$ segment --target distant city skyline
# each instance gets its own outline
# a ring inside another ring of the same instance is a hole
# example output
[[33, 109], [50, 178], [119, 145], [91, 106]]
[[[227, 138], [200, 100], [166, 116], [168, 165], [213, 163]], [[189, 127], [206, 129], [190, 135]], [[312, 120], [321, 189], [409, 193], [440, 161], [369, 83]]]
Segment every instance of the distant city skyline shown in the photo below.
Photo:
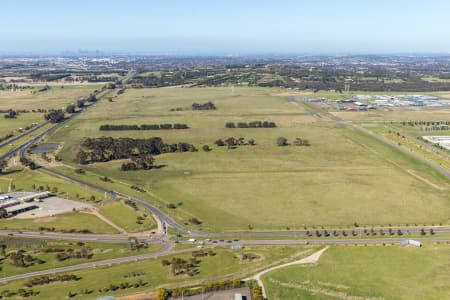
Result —
[[0, 54], [17, 53], [39, 54], [47, 53], [76, 52], [81, 49], [109, 53], [127, 53], [189, 55], [215, 54], [220, 55], [273, 54], [341, 54], [434, 53], [445, 54], [450, 53], [450, 40], [446, 39], [450, 26], [449, 12], [450, 2], [441, 0], [420, 1], [416, 0], [339, 1], [323, 0], [312, 1], [272, 0], [226, 0], [208, 1], [200, 0], [144, 1], [90, 0], [67, 1], [45, 0], [40, 1], [22, 0], [6, 0], [1, 2], [0, 19]]

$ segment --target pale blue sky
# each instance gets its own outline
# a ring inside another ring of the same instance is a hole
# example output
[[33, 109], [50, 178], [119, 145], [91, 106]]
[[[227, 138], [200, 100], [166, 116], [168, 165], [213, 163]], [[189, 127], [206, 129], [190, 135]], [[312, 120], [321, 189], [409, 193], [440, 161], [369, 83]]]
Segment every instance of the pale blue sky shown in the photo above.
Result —
[[427, 52], [450, 53], [450, 1], [442, 0], [334, 0], [207, 0], [156, 0], [152, 1], [134, 0], [13, 0], [1, 0], [0, 5], [0, 53], [11, 52], [37, 52], [87, 49], [91, 50], [157, 53], [188, 54], [302, 53], [414, 53]]

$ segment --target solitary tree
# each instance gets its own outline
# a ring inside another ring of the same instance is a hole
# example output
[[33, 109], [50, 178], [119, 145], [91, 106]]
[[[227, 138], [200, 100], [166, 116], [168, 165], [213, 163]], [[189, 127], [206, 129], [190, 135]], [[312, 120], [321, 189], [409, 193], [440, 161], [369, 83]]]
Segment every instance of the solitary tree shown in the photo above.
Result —
[[277, 140], [277, 145], [280, 146], [287, 146], [288, 144], [288, 142], [286, 138], [284, 137], [279, 137]]
[[59, 110], [53, 110], [45, 114], [45, 119], [53, 123], [58, 123], [64, 120], [64, 113], [61, 109]]
[[76, 109], [75, 105], [71, 104], [69, 104], [66, 108], [66, 112], [69, 113], [75, 113]]
[[3, 171], [7, 166], [7, 161], [3, 160], [1, 160], [0, 163], [0, 173], [4, 172]]

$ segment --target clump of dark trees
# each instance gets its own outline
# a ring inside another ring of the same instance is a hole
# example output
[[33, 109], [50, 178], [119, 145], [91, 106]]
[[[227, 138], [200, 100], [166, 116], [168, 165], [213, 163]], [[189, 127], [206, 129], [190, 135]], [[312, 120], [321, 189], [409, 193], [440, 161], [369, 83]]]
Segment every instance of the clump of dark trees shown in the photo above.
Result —
[[182, 152], [193, 152], [197, 151], [196, 147], [192, 144], [181, 142], [173, 144], [164, 143], [161, 137], [155, 137], [144, 139], [123, 138], [101, 137], [99, 138], [86, 138], [81, 144], [82, 150], [79, 151], [76, 156], [76, 162], [80, 164], [87, 164], [97, 162], [105, 162], [120, 159], [129, 159], [134, 158], [146, 160], [149, 159], [148, 155], [154, 156], [165, 153]]
[[151, 155], [147, 154], [146, 155], [142, 155], [136, 156], [131, 157], [131, 162], [127, 162], [122, 164], [121, 169], [123, 171], [147, 170], [154, 168], [154, 159]]
[[256, 143], [254, 139], [250, 139], [246, 141], [245, 139], [241, 137], [239, 138], [229, 137], [229, 138], [222, 140], [224, 139], [219, 139], [214, 142], [218, 147], [227, 146], [229, 150], [230, 149], [233, 149], [238, 147], [239, 146], [252, 146], [256, 145]]
[[21, 157], [20, 160], [20, 161], [22, 164], [23, 165], [30, 168], [32, 170], [36, 169], [37, 167], [38, 169], [38, 165], [36, 165], [36, 163], [32, 161], [32, 160], [25, 157]]
[[27, 281], [24, 285], [31, 288], [32, 287], [38, 285], [42, 285], [49, 284], [55, 282], [79, 281], [81, 278], [73, 274], [67, 274], [65, 275], [57, 275], [53, 277], [47, 276], [42, 276], [33, 278]]
[[111, 131], [132, 130], [161, 130], [182, 129], [187, 129], [190, 127], [186, 124], [176, 123], [174, 124], [153, 124], [131, 125], [111, 125], [109, 124], [101, 125], [99, 129], [102, 131]]
[[23, 250], [17, 250], [19, 251], [11, 252], [6, 256], [10, 258], [10, 259], [12, 263], [15, 267], [26, 268], [32, 266], [36, 264], [42, 264], [46, 262], [36, 257], [34, 257], [28, 254]]
[[128, 289], [133, 288], [137, 288], [145, 286], [149, 283], [147, 282], [145, 282], [141, 279], [135, 283], [123, 282], [119, 284], [111, 284], [108, 286], [101, 288], [98, 289], [99, 292], [102, 293], [115, 291], [120, 290]]
[[64, 120], [65, 116], [64, 111], [60, 109], [58, 110], [51, 110], [47, 113], [44, 116], [44, 118], [52, 123], [58, 123]]
[[192, 257], [188, 260], [183, 259], [175, 257], [170, 260], [162, 260], [162, 266], [171, 266], [171, 271], [174, 276], [186, 274], [191, 277], [196, 275], [200, 273], [198, 269], [200, 265], [201, 260], [199, 258], [206, 256], [215, 256], [215, 253], [211, 250], [207, 252], [201, 250], [192, 252]]
[[17, 117], [19, 114], [20, 113], [14, 110], [10, 109], [11, 110], [8, 110], [6, 114], [4, 116], [5, 119], [13, 119], [17, 118]]
[[217, 109], [213, 102], [207, 102], [205, 103], [193, 103], [192, 106], [192, 110], [215, 110]]
[[240, 122], [236, 123], [232, 122], [227, 122], [225, 125], [226, 128], [274, 128], [276, 127], [276, 123], [275, 122], [261, 121], [255, 121], [251, 122]]
[[63, 261], [71, 259], [91, 259], [93, 256], [93, 254], [89, 248], [84, 247], [79, 250], [81, 251], [76, 251], [72, 249], [69, 249], [63, 252], [60, 252], [56, 254], [56, 259], [59, 261]]

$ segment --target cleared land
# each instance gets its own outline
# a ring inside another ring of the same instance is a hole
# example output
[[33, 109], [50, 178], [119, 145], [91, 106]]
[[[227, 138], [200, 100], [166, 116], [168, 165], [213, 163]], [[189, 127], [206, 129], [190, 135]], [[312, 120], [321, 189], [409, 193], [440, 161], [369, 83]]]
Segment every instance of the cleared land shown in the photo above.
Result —
[[450, 248], [446, 245], [427, 245], [423, 248], [401, 248], [397, 246], [382, 247], [378, 246], [362, 247], [334, 247], [327, 250], [322, 256], [318, 264], [314, 266], [292, 266], [281, 269], [268, 274], [263, 278], [269, 299], [344, 299], [376, 300], [389, 299], [447, 299], [450, 295], [449, 274]]
[[[317, 225], [388, 224], [447, 222], [450, 211], [449, 182], [431, 169], [398, 151], [346, 126], [316, 120], [300, 103], [289, 102], [289, 98], [294, 92], [286, 94], [277, 89], [239, 88], [232, 93], [229, 88], [174, 88], [170, 89], [142, 89], [128, 90], [112, 102], [103, 101], [86, 113], [69, 123], [70, 127], [59, 129], [50, 140], [65, 143], [60, 155], [64, 163], [74, 165], [73, 160], [80, 141], [85, 137], [109, 136], [138, 138], [160, 136], [169, 143], [184, 141], [194, 144], [201, 151], [192, 153], [174, 153], [157, 156], [156, 163], [168, 166], [158, 170], [127, 172], [120, 171], [121, 160], [84, 166], [87, 170], [113, 178], [114, 183], [101, 183], [105, 186], [130, 193], [129, 185], [137, 185], [149, 191], [136, 196], [155, 202], [182, 223], [194, 216], [204, 222], [199, 228], [206, 230], [248, 230], [248, 224], [257, 230], [295, 228]], [[192, 128], [185, 130], [133, 131], [98, 131], [101, 124], [151, 124], [155, 123], [186, 123]], [[257, 146], [245, 146], [231, 150], [213, 145], [215, 140], [232, 136], [255, 139]], [[228, 129], [224, 126], [227, 121], [245, 122], [264, 120], [276, 122], [278, 128]], [[311, 147], [276, 146], [276, 138], [284, 135], [290, 142], [297, 137], [309, 139]], [[188, 108], [194, 102], [202, 103], [213, 101], [218, 108], [214, 111], [193, 111]], [[200, 149], [205, 143], [214, 149], [206, 154]], [[168, 203], [182, 203], [175, 209], [165, 208]], [[429, 184], [410, 174], [408, 170], [434, 184]], [[183, 111], [169, 111], [181, 106]], [[435, 189], [434, 185], [443, 187], [444, 191]]]

